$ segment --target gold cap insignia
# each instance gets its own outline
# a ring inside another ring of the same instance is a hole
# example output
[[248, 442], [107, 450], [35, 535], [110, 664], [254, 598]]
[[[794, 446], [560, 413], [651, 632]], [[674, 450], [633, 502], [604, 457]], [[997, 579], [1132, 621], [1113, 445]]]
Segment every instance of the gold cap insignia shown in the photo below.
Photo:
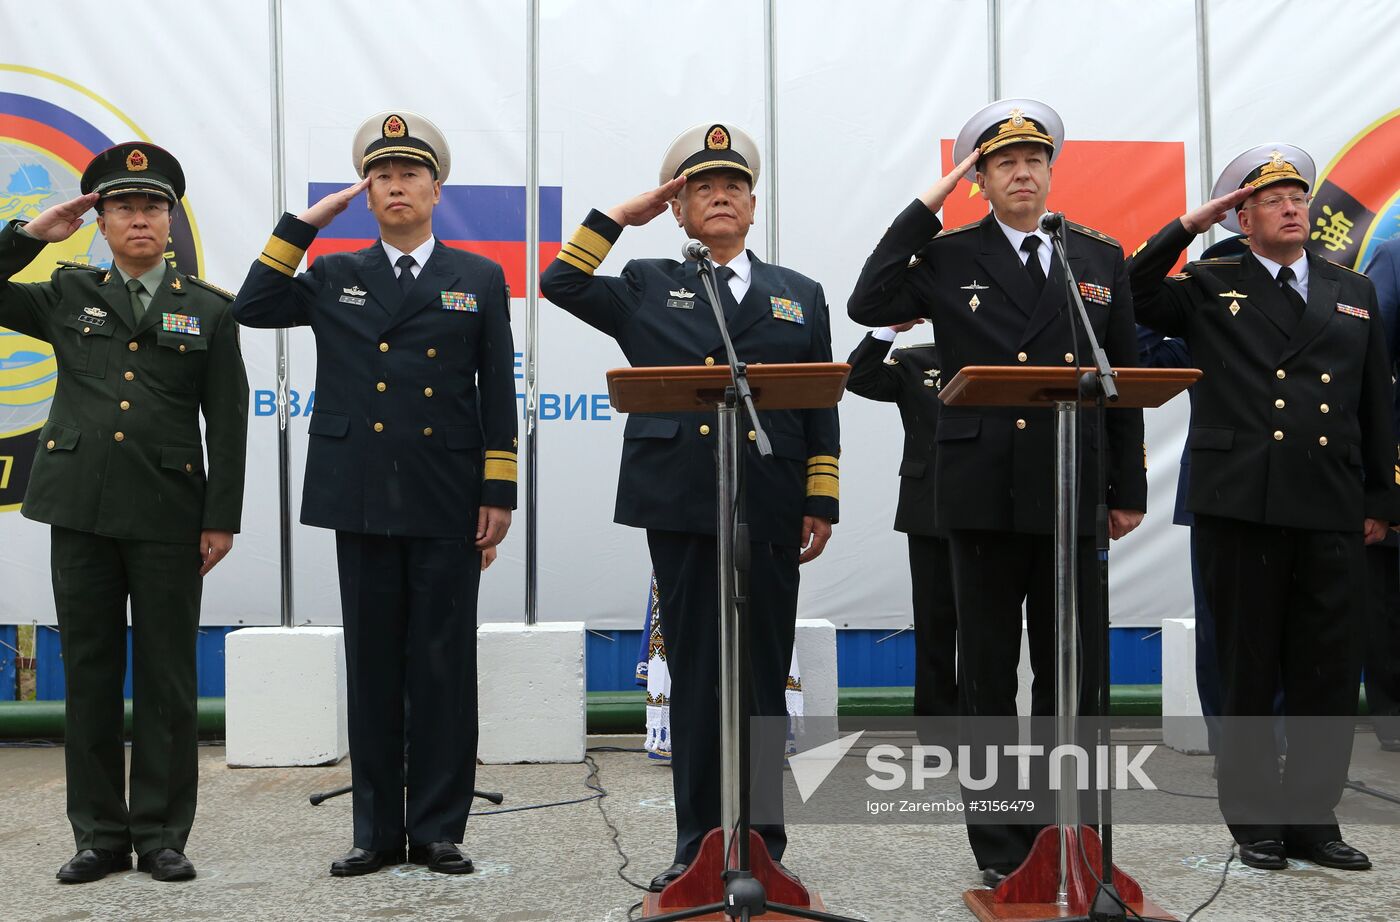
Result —
[[127, 170], [133, 172], [138, 172], [145, 171], [149, 165], [148, 157], [139, 149], [133, 149], [126, 158], [125, 163]]
[[396, 114], [392, 114], [385, 119], [382, 128], [382, 136], [386, 138], [401, 138], [407, 136], [407, 129], [403, 120]]
[[728, 150], [731, 146], [731, 140], [728, 131], [721, 125], [714, 125], [707, 134], [706, 139], [706, 147], [710, 150]]

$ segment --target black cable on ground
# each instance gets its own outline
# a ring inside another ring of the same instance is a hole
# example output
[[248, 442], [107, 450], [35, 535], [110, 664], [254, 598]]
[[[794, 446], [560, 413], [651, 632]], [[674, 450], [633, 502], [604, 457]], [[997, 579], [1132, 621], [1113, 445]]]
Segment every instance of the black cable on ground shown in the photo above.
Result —
[[1222, 871], [1220, 881], [1216, 889], [1209, 898], [1188, 915], [1185, 922], [1193, 922], [1197, 915], [1208, 907], [1221, 893], [1226, 883], [1229, 868], [1236, 856], [1236, 850], [1233, 842]]
[[[590, 771], [584, 782], [587, 787], [598, 792], [595, 797], [599, 813], [609, 831], [613, 847], [623, 862], [615, 871], [619, 878], [633, 887], [644, 892], [650, 892], [650, 886], [633, 880], [624, 873], [631, 860], [620, 845], [620, 832], [608, 815], [602, 800], [608, 796], [608, 792], [601, 782], [598, 765], [591, 756], [586, 754], [584, 759], [590, 767]], [[629, 919], [631, 913], [629, 908]]]

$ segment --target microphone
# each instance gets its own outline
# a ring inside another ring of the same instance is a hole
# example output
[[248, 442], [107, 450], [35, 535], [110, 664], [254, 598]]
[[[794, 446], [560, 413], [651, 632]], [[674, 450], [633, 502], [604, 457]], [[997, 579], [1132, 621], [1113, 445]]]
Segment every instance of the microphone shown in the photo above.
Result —
[[682, 255], [684, 260], [693, 261], [697, 261], [710, 256], [710, 249], [697, 239], [690, 239], [682, 246]]
[[1064, 222], [1064, 214], [1057, 212], [1046, 212], [1039, 220], [1039, 229], [1048, 234], [1054, 234], [1060, 231]]

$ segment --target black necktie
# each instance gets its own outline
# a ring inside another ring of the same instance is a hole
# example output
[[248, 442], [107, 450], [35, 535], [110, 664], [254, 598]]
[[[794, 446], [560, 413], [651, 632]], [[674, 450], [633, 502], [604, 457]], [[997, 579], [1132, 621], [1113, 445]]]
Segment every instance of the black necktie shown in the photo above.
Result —
[[1038, 249], [1042, 242], [1038, 236], [1031, 234], [1022, 239], [1021, 250], [1026, 253], [1025, 268], [1030, 277], [1037, 295], [1041, 294], [1046, 282], [1046, 277], [1038, 255]]
[[396, 265], [399, 269], [398, 281], [402, 295], [406, 295], [412, 286], [415, 279], [411, 269], [416, 265], [416, 261], [411, 255], [403, 254], [396, 261]]
[[727, 320], [732, 318], [736, 312], [738, 305], [728, 282], [737, 275], [734, 270], [727, 266], [718, 266], [715, 271], [719, 284], [719, 291], [725, 316]]
[[1298, 318], [1302, 317], [1306, 308], [1306, 302], [1302, 296], [1289, 282], [1295, 278], [1295, 274], [1291, 267], [1284, 266], [1279, 270], [1276, 279], [1289, 305], [1294, 311]]

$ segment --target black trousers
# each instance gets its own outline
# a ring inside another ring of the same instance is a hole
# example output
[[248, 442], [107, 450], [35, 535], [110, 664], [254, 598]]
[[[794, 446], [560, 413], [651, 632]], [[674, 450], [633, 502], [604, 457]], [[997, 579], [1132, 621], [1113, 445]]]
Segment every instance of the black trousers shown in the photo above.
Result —
[[[971, 756], [960, 769], [985, 777], [984, 746], [1013, 744], [1017, 741], [1016, 699], [1023, 601], [1032, 671], [1032, 716], [1047, 717], [1055, 715], [1055, 663], [1054, 548], [1051, 536], [955, 529], [949, 539], [954, 584], [959, 658], [960, 741], [972, 747]], [[1098, 713], [1098, 688], [1104, 625], [1098, 589], [1098, 573], [1093, 538], [1080, 538], [1077, 544], [1080, 682], [1079, 715]], [[1015, 824], [968, 823], [967, 832], [978, 866], [1009, 873], [1024, 861], [1043, 822]], [[1021, 798], [1002, 760], [1002, 783], [993, 791], [963, 790], [964, 802], [990, 798]], [[1053, 823], [1053, 809], [1042, 765], [1032, 772], [1030, 796]], [[1083, 798], [1081, 821], [1092, 822], [1092, 797]], [[1049, 750], [1056, 741], [1037, 732], [1031, 741]]]
[[469, 538], [388, 537], [337, 532], [337, 555], [346, 647], [355, 847], [378, 850], [443, 841], [462, 843], [475, 780], [477, 741], [476, 613], [481, 557]]
[[908, 544], [912, 591], [912, 605], [915, 636], [914, 709], [916, 716], [952, 717], [957, 715], [956, 647], [957, 625], [948, 539], [940, 537], [908, 534]]
[[1370, 545], [1365, 548], [1367, 567], [1367, 630], [1365, 634], [1365, 685], [1368, 709], [1373, 721], [1377, 737], [1385, 741], [1400, 740], [1400, 548], [1392, 543]]
[[[142, 854], [165, 847], [183, 852], [194, 818], [197, 796], [196, 644], [202, 588], [198, 545], [115, 539], [55, 526], [51, 530], [51, 568], [64, 668], [66, 705], [65, 744], [68, 813], [78, 851], [91, 848]], [[131, 599], [133, 712], [129, 807], [123, 739], [123, 686], [126, 669], [127, 599]]]
[[[705, 834], [721, 823], [720, 782], [721, 753], [717, 542], [713, 536], [648, 529], [647, 538], [660, 596], [660, 618], [671, 681], [672, 769], [676, 814], [677, 836], [674, 862], [692, 863]], [[749, 580], [749, 653], [753, 716], [785, 717], [785, 692], [794, 641], [798, 586], [798, 548], [755, 542], [751, 544], [751, 570]], [[754, 825], [774, 859], [780, 860], [787, 844], [782, 825]], [[760, 771], [779, 776], [785, 735], [761, 747], [767, 757], [757, 759]], [[771, 778], [754, 781], [754, 788], [772, 789]]]
[[[1221, 809], [1238, 843], [1275, 839], [1297, 848], [1341, 837], [1333, 812], [1345, 783], [1352, 748], [1360, 669], [1356, 638], [1362, 632], [1365, 567], [1361, 532], [1336, 532], [1276, 527], [1212, 516], [1196, 515], [1197, 555], [1210, 606], [1216, 617], [1224, 718], [1218, 760], [1218, 784]], [[1278, 771], [1271, 720], [1276, 682], [1282, 680], [1288, 757], [1282, 776]]]

